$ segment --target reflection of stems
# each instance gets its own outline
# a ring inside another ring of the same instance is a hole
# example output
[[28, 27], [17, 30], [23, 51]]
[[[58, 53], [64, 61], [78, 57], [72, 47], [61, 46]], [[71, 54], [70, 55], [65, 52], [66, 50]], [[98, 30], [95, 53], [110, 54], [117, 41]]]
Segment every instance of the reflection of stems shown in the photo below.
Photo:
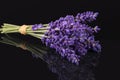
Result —
[[2, 31], [1, 27], [0, 29], [0, 33]]
[[[29, 44], [27, 45], [26, 46], [28, 51], [29, 51], [41, 58], [43, 60], [44, 60], [43, 57], [46, 53], [47, 53], [45, 47], [44, 49], [40, 49], [42, 47], [38, 46], [34, 46]], [[39, 47], [40, 47], [40, 48], [36, 48]]]
[[27, 50], [31, 52], [36, 55], [43, 60], [44, 60], [43, 57], [47, 52], [46, 53], [47, 48], [43, 46], [40, 46], [40, 44], [38, 45], [34, 44], [30, 44], [27, 42], [22, 41], [9, 36], [6, 34], [6, 36], [2, 37], [2, 40], [0, 40], [1, 43], [9, 44], [10, 45], [22, 48], [22, 49]]
[[7, 37], [2, 37], [2, 40], [0, 40], [1, 44], [2, 43], [8, 44], [13, 46], [17, 45], [17, 42], [13, 40], [15, 39], [13, 39], [7, 35], [5, 36]]
[[36, 50], [30, 47], [27, 47], [27, 50], [32, 52], [32, 53], [36, 55], [43, 60], [43, 56], [42, 52]]

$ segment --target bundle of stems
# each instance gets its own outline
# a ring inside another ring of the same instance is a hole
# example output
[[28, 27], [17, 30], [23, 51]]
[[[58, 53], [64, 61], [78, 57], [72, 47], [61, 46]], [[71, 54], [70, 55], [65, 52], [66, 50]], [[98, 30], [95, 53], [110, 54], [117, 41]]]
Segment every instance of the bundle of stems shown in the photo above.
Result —
[[[46, 31], [47, 31], [49, 27], [48, 28], [48, 24], [43, 24], [44, 27], [40, 28], [37, 30], [32, 30], [32, 26], [34, 25], [24, 25], [27, 26], [26, 31], [25, 35], [26, 34], [27, 35], [31, 35], [32, 36], [40, 39], [44, 36], [46, 35], [44, 35]], [[0, 28], [0, 32], [3, 34], [12, 33], [20, 33], [20, 31], [19, 30], [21, 26], [17, 25], [10, 24], [6, 23], [5, 22], [2, 26], [2, 28]]]

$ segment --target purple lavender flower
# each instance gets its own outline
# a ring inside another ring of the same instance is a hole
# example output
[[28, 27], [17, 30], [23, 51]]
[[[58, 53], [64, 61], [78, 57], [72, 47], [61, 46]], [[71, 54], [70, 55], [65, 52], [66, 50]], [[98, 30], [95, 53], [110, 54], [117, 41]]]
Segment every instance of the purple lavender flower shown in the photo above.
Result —
[[32, 26], [32, 29], [33, 31], [43, 27], [43, 25], [41, 24], [36, 24]]
[[38, 29], [37, 26], [39, 25], [36, 24], [32, 26], [32, 29], [33, 31]]
[[[79, 64], [80, 58], [81, 56], [85, 55], [88, 51], [89, 50], [93, 50], [97, 52], [100, 52], [101, 51], [101, 47], [98, 41], [95, 41], [93, 33], [97, 32], [101, 29], [97, 27], [99, 26], [97, 26], [94, 28], [91, 27], [84, 23], [84, 22], [88, 21], [90, 22], [94, 20], [96, 20], [96, 18], [98, 14], [99, 13], [95, 13], [88, 11], [83, 13], [78, 13], [76, 17], [75, 17], [71, 15], [67, 15], [66, 17], [62, 17], [59, 19], [53, 22], [50, 22], [49, 25], [50, 28], [48, 30], [44, 35], [48, 37], [42, 37], [42, 42], [46, 44], [48, 46], [55, 49], [61, 56], [66, 58], [73, 63]], [[35, 30], [41, 27], [38, 27], [43, 25], [33, 25], [32, 29]]]
[[95, 13], [91, 11], [86, 11], [88, 12], [79, 13], [77, 14], [76, 19], [77, 21], [84, 22], [88, 21], [89, 22], [96, 20], [96, 18], [98, 14], [98, 12]]

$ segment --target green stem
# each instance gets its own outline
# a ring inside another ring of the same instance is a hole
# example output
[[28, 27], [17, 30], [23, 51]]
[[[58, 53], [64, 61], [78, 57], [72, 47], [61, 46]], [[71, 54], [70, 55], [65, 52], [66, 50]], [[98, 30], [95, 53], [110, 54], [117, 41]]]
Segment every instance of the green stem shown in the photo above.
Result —
[[48, 27], [50, 25], [48, 24], [44, 24], [42, 25]]
[[11, 30], [12, 31], [9, 30], [7, 31], [3, 31], [0, 33], [18, 33], [18, 31], [14, 30], [13, 31]]
[[39, 39], [40, 39], [45, 36], [43, 35], [45, 34], [39, 34], [31, 33], [27, 33], [30, 35]]
[[3, 23], [5, 24], [1, 27], [20, 27], [17, 25], [9, 24], [7, 23]]
[[35, 31], [26, 31], [29, 32], [45, 32], [49, 30], [38, 30], [40, 31], [37, 30]]
[[[47, 24], [43, 24], [44, 27], [41, 28], [37, 30], [33, 31], [32, 29], [32, 25], [26, 25], [29, 26], [26, 31], [27, 31], [27, 34], [40, 39], [43, 37], [44, 37], [44, 33], [47, 32], [48, 28], [49, 30], [49, 25]], [[0, 32], [3, 33], [19, 33], [19, 28], [21, 27], [17, 25], [9, 24], [5, 23], [2, 27], [1, 29], [0, 27]]]

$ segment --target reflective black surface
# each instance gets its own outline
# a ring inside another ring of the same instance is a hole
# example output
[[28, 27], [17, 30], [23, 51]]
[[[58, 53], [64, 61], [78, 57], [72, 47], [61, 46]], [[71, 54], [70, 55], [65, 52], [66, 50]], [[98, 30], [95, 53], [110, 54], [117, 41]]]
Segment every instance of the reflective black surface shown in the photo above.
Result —
[[[58, 53], [54, 50], [49, 48], [49, 47], [47, 47], [44, 44], [42, 44], [42, 42], [39, 39], [35, 39], [35, 38], [28, 36], [25, 37], [19, 34], [7, 34], [7, 35], [3, 35], [1, 36], [1, 40], [0, 41], [2, 43], [3, 43], [2, 46], [8, 46], [8, 48], [6, 48], [6, 50], [10, 50], [10, 52], [7, 51], [7, 54], [12, 54], [12, 55], [9, 55], [10, 60], [8, 62], [5, 63], [9, 63], [10, 62], [10, 65], [8, 64], [7, 69], [8, 69], [8, 71], [5, 69], [5, 71], [7, 71], [9, 73], [9, 70], [12, 70], [13, 69], [13, 71], [10, 71], [10, 75], [11, 75], [11, 72], [14, 75], [14, 70], [17, 74], [19, 73], [19, 69], [18, 68], [20, 68], [20, 72], [21, 72], [21, 69], [24, 70], [23, 72], [23, 74], [21, 74], [22, 77], [24, 75], [24, 71], [28, 70], [29, 68], [31, 68], [30, 72], [29, 71], [27, 71], [26, 76], [31, 74], [31, 75], [38, 75], [38, 74], [36, 70], [38, 68], [38, 71], [39, 71], [39, 68], [41, 70], [41, 69], [49, 70], [47, 72], [44, 72], [44, 71], [40, 71], [41, 74], [47, 74], [48, 72], [51, 71], [51, 73], [54, 76], [54, 78], [58, 79], [58, 80], [81, 80], [82, 79], [82, 80], [95, 80], [95, 74], [94, 73], [95, 68], [99, 62], [99, 60], [101, 53], [98, 54], [98, 53], [95, 53], [95, 52], [90, 52], [87, 55], [81, 58], [80, 65], [77, 65], [70, 62], [67, 60], [63, 58], [60, 55], [58, 55]], [[15, 50], [13, 50], [15, 54], [14, 54], [14, 58], [11, 58], [11, 56], [13, 55], [11, 52], [11, 50], [9, 49], [9, 47], [11, 47], [11, 46], [13, 47], [13, 49], [15, 49]], [[21, 54], [18, 54], [19, 52], [25, 55], [23, 55], [24, 57], [22, 58]], [[41, 62], [38, 62], [38, 64], [37, 65], [33, 65], [36, 64], [36, 59], [37, 61], [41, 61]], [[29, 66], [29, 62], [26, 62], [27, 60], [30, 60], [31, 61]], [[35, 70], [36, 72], [31, 72], [32, 70]], [[20, 55], [21, 56], [21, 59], [18, 59]], [[26, 59], [24, 59], [26, 55], [27, 56]], [[6, 52], [4, 51], [5, 49], [2, 49], [3, 51]], [[5, 62], [3, 64], [4, 66], [6, 66], [4, 65]], [[33, 40], [30, 40], [30, 39], [33, 39]], [[11, 63], [11, 60], [13, 60]], [[21, 60], [19, 63], [19, 60]], [[40, 75], [39, 77], [43, 75]], [[17, 73], [16, 70], [18, 71]], [[20, 47], [21, 49], [19, 49]], [[9, 59], [7, 58], [7, 60]], [[12, 63], [14, 63], [14, 65]], [[22, 64], [20, 65], [20, 63]], [[5, 45], [8, 44], [8, 45]], [[19, 48], [16, 48], [19, 47]], [[4, 55], [1, 55], [4, 56]], [[23, 61], [23, 62], [20, 62]], [[18, 63], [18, 64], [15, 63]], [[12, 68], [11, 65], [12, 65]], [[16, 66], [19, 65], [19, 66]], [[33, 68], [36, 67], [36, 68]], [[45, 75], [48, 76], [48, 75]], [[8, 57], [8, 55], [7, 56]]]
[[[96, 19], [98, 20], [93, 23], [101, 26], [101, 30], [99, 34], [95, 35], [101, 42], [103, 48], [101, 54], [99, 55], [92, 53], [88, 55], [82, 60], [80, 65], [78, 66], [74, 66], [76, 65], [70, 63], [65, 60], [60, 58], [60, 56], [56, 55], [55, 54], [54, 50], [48, 49], [47, 47], [47, 51], [48, 55], [44, 57], [46, 59], [42, 60], [41, 58], [37, 58], [33, 57], [31, 51], [22, 49], [18, 47], [13, 46], [1, 43], [0, 44], [0, 80], [4, 80], [13, 79], [17, 80], [20, 79], [25, 80], [23, 79], [42, 80], [119, 80], [118, 78], [119, 74], [116, 72], [119, 72], [119, 56], [120, 50], [119, 52], [120, 47], [119, 26], [119, 9], [120, 9], [118, 0], [104, 1], [106, 0], [95, 0], [97, 1], [89, 0], [59, 0], [45, 1], [47, 0], [39, 1], [3, 1], [1, 0], [0, 3], [0, 24], [3, 24], [4, 22], [8, 23], [17, 24], [19, 25], [26, 24], [47, 23], [55, 20], [62, 16], [64, 16], [68, 14], [72, 14], [75, 15], [79, 12], [87, 11], [88, 10], [97, 11], [100, 13], [98, 18]], [[15, 38], [18, 43], [22, 41], [23, 43], [25, 40], [25, 44], [28, 44], [28, 48], [30, 46], [39, 46], [38, 48], [44, 47], [38, 39], [28, 36], [24, 36], [17, 34], [15, 34], [10, 36]], [[51, 53], [53, 53], [54, 54], [52, 57]], [[1, 35], [1, 37], [4, 36], [5, 35]]]
[[[104, 45], [103, 48], [102, 53], [98, 54], [93, 52], [89, 52], [86, 56], [81, 59], [80, 64], [79, 66], [76, 65], [69, 62], [65, 59], [62, 58], [58, 55], [57, 55], [56, 51], [47, 47], [38, 39], [34, 38], [30, 36], [25, 36], [18, 34], [10, 34], [8, 35], [3, 35], [1, 36], [0, 45], [1, 54], [0, 58], [1, 68], [0, 70], [2, 74], [1, 78], [2, 77], [6, 79], [9, 77], [11, 79], [18, 79], [16, 78], [23, 79], [41, 79], [46, 80], [50, 79], [55, 80], [97, 80], [110, 78], [114, 78], [114, 72], [116, 72], [117, 67], [116, 62], [118, 58], [117, 57], [117, 50], [120, 48], [119, 45], [112, 41], [104, 41]], [[12, 45], [9, 45], [5, 43], [3, 45], [3, 42], [12, 43]]]

